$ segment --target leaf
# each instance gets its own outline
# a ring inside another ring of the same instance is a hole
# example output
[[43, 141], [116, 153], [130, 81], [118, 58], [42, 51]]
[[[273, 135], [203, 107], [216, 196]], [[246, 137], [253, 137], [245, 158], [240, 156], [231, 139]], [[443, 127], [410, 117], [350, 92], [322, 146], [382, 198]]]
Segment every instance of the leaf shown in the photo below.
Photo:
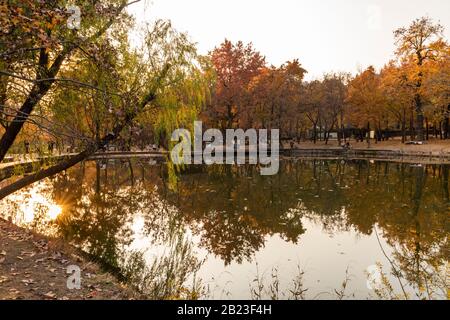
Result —
[[32, 279], [25, 279], [20, 281], [25, 284], [27, 286], [34, 283], [34, 280]]
[[44, 293], [44, 297], [51, 299], [56, 299], [56, 297], [57, 297], [55, 293], [51, 291], [47, 292], [45, 295]]

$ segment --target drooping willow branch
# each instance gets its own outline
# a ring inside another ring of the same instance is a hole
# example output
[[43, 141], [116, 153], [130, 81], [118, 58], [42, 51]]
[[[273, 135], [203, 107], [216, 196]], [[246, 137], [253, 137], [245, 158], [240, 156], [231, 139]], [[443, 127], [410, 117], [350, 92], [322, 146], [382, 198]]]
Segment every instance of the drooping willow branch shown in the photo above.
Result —
[[12, 73], [2, 70], [0, 70], [0, 75], [11, 77], [28, 82], [38, 84], [38, 83], [47, 82], [60, 82], [71, 83], [81, 87], [89, 88], [94, 90], [99, 91], [105, 94], [117, 96], [123, 98], [123, 95], [114, 92], [110, 92], [91, 84], [86, 83], [75, 79], [65, 78], [49, 78], [33, 79], [16, 74]]
[[[72, 138], [87, 142], [92, 141], [92, 139], [74, 130], [69, 127], [50, 120], [43, 116], [39, 115], [33, 114], [26, 119], [26, 123], [32, 124], [46, 132], [55, 137], [61, 137]], [[14, 117], [18, 113], [20, 113], [20, 110], [15, 110], [13, 114], [4, 109], [0, 109], [0, 114], [10, 118]], [[14, 123], [15, 119], [10, 120], [4, 119], [2, 120], [8, 123]], [[0, 105], [0, 107], [4, 107], [4, 105]], [[66, 132], [69, 131], [69, 133]]]
[[7, 127], [5, 132], [0, 139], [0, 161], [3, 161], [8, 151], [14, 143], [26, 120], [40, 101], [48, 92], [56, 80], [54, 80], [64, 62], [80, 44], [86, 43], [98, 38], [104, 34], [114, 23], [118, 15], [128, 6], [139, 1], [139, 0], [128, 2], [124, 0], [116, 11], [116, 15], [112, 17], [96, 32], [91, 37], [79, 39], [79, 44], [76, 43], [64, 45], [62, 50], [57, 55], [51, 65], [49, 67], [49, 53], [44, 49], [40, 49], [38, 67], [39, 65], [39, 71], [36, 76], [36, 81], [43, 79], [47, 79], [46, 81], [34, 82], [32, 87], [20, 110], [22, 114], [17, 114], [13, 123]]
[[124, 118], [115, 125], [112, 131], [106, 135], [101, 139], [91, 143], [82, 152], [46, 169], [41, 170], [35, 173], [22, 178], [1, 189], [0, 190], [0, 200], [13, 193], [29, 185], [41, 180], [59, 173], [72, 167], [93, 155], [99, 150], [105, 147], [110, 143], [118, 138], [125, 127], [129, 126], [138, 115], [145, 110], [146, 106], [155, 101], [157, 97], [157, 92], [171, 67], [171, 64], [166, 64], [161, 73], [157, 78], [154, 84], [147, 94], [143, 98], [136, 108], [129, 108], [132, 110], [127, 113]]

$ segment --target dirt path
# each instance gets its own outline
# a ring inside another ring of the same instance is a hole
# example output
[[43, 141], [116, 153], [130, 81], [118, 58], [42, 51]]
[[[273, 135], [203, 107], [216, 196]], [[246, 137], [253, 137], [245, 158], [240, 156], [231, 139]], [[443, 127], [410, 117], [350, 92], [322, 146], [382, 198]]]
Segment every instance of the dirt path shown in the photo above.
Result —
[[[98, 266], [85, 260], [77, 254], [75, 249], [58, 244], [54, 241], [34, 234], [29, 231], [19, 228], [4, 220], [0, 219], [0, 300], [4, 299], [65, 300], [105, 299], [109, 300], [134, 298], [134, 293], [122, 285], [112, 275], [101, 272]], [[72, 265], [77, 266], [81, 269], [81, 289], [68, 290], [67, 281], [71, 275], [67, 273], [67, 267]]]

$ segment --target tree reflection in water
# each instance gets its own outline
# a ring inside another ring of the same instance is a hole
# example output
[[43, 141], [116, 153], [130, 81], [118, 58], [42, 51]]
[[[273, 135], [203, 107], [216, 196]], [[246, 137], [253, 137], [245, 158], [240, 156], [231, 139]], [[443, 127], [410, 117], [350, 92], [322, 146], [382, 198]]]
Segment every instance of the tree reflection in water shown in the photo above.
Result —
[[[200, 267], [202, 259], [197, 252], [202, 250], [218, 257], [226, 264], [251, 261], [270, 237], [276, 235], [288, 243], [301, 245], [301, 237], [306, 231], [301, 221], [305, 219], [321, 224], [323, 232], [330, 234], [353, 231], [363, 235], [375, 235], [383, 238], [393, 250], [385, 255], [394, 271], [385, 274], [388, 281], [398, 281], [410, 298], [433, 298], [446, 296], [445, 268], [448, 260], [449, 173], [449, 166], [431, 165], [414, 166], [407, 164], [381, 162], [341, 160], [323, 161], [290, 160], [282, 162], [279, 175], [273, 176], [260, 176], [256, 166], [231, 167], [227, 166], [189, 167], [179, 177], [175, 193], [169, 184], [167, 171], [164, 166], [151, 166], [140, 160], [87, 162], [75, 169], [40, 183], [42, 191], [64, 210], [57, 219], [57, 234], [140, 283], [145, 283], [147, 291], [157, 292], [154, 296], [165, 298], [180, 296], [184, 285]], [[10, 215], [20, 215], [17, 195], [4, 200], [0, 206]], [[389, 289], [389, 282], [375, 292], [382, 298], [405, 297], [403, 291], [398, 294]], [[170, 284], [175, 290], [165, 291], [160, 283]], [[36, 185], [20, 193], [24, 197], [31, 192]], [[39, 214], [35, 214], [34, 228], [38, 226]]]

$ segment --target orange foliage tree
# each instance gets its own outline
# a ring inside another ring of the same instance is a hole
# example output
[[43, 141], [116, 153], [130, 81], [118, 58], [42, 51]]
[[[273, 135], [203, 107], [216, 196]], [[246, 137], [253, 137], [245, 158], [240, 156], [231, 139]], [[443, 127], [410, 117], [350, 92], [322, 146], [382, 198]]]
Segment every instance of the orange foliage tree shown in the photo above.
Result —
[[424, 102], [423, 86], [426, 63], [436, 57], [445, 45], [442, 36], [444, 28], [439, 24], [435, 24], [429, 17], [424, 17], [415, 20], [408, 28], [399, 28], [394, 33], [398, 47], [397, 52], [398, 56], [402, 59], [409, 59], [413, 57], [415, 64], [414, 77], [415, 89], [414, 100], [416, 116], [416, 129], [419, 141], [425, 140], [424, 129], [424, 112], [423, 108]]
[[265, 65], [265, 58], [258, 52], [254, 50], [252, 44], [244, 45], [241, 41], [234, 44], [226, 39], [221, 45], [213, 50], [211, 54], [211, 60], [216, 72], [216, 83], [212, 98], [212, 105], [207, 112], [212, 125], [216, 125], [223, 129], [228, 128], [233, 128], [237, 123], [238, 116], [242, 115], [245, 108], [249, 103], [249, 85], [253, 78], [261, 73]]
[[386, 118], [385, 119], [386, 102], [383, 94], [381, 90], [381, 81], [380, 76], [376, 73], [374, 68], [371, 66], [358, 75], [349, 83], [347, 101], [351, 108], [348, 114], [349, 121], [360, 128], [366, 126], [367, 130], [367, 142], [370, 143], [370, 132], [372, 128], [375, 128], [379, 138], [379, 134]]

